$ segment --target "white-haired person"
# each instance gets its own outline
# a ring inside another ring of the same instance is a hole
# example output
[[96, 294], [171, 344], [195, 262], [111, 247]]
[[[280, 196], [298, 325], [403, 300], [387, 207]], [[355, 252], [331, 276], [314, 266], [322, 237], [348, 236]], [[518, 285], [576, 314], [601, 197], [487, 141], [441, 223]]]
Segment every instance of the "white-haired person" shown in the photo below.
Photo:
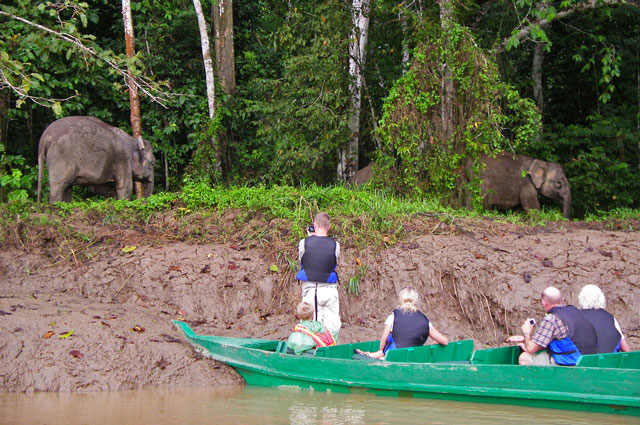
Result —
[[415, 289], [411, 287], [405, 287], [399, 293], [400, 305], [386, 318], [380, 341], [380, 350], [373, 352], [368, 352], [357, 350], [356, 353], [370, 357], [379, 359], [383, 358], [388, 351], [393, 349], [424, 345], [429, 336], [440, 345], [448, 345], [448, 339], [437, 330], [426, 316], [418, 308], [419, 295]]
[[598, 353], [609, 353], [621, 351], [631, 351], [618, 322], [610, 313], [605, 310], [606, 304], [606, 298], [603, 292], [598, 286], [592, 284], [588, 284], [584, 286], [579, 294], [578, 299], [582, 312], [592, 324], [596, 330], [597, 344], [596, 348]]

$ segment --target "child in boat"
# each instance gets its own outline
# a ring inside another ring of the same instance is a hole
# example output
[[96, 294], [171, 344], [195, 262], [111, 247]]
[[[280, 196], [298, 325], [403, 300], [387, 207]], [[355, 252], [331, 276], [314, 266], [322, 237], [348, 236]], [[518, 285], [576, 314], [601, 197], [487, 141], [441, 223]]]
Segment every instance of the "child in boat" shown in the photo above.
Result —
[[297, 355], [306, 354], [313, 354], [312, 350], [321, 347], [336, 345], [337, 340], [337, 336], [329, 330], [325, 328], [321, 322], [313, 320], [314, 312], [314, 307], [310, 304], [304, 301], [299, 303], [296, 309], [296, 316], [300, 321], [293, 329], [287, 341], [287, 353]]
[[393, 349], [423, 345], [429, 336], [441, 345], [448, 345], [448, 339], [444, 336], [436, 329], [425, 315], [418, 309], [417, 305], [419, 298], [417, 291], [411, 287], [404, 287], [399, 294], [400, 306], [394, 310], [386, 319], [380, 342], [380, 350], [373, 352], [365, 352], [357, 349], [355, 353], [378, 359], [383, 358], [388, 351]]

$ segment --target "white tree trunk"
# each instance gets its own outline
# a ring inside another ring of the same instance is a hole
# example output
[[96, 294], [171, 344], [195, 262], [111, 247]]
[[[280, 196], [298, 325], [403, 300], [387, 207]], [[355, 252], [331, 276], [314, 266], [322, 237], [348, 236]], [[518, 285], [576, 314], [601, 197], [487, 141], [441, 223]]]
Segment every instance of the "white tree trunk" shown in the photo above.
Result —
[[337, 171], [339, 180], [346, 180], [357, 172], [358, 168], [358, 151], [360, 135], [360, 121], [362, 97], [363, 75], [366, 58], [366, 47], [368, 39], [370, 0], [353, 0], [352, 7], [352, 28], [349, 46], [349, 73], [352, 80], [350, 85], [351, 107], [351, 114], [349, 122], [350, 138], [347, 144], [340, 152], [340, 159]]
[[406, 13], [404, 12], [399, 12], [398, 17], [401, 21], [402, 37], [403, 37], [402, 42], [402, 73], [405, 74], [409, 67], [410, 55], [408, 43], [407, 38], [408, 40], [408, 27]]
[[[193, 1], [198, 23], [201, 41], [202, 54], [204, 63], [206, 81], [209, 118], [213, 121], [216, 111], [215, 96], [214, 70], [211, 55], [208, 31], [200, 0], [193, 0]], [[219, 170], [221, 166], [219, 149], [217, 149], [215, 138], [215, 132], [213, 132], [211, 138], [211, 147], [214, 153], [215, 159], [215, 169]]]

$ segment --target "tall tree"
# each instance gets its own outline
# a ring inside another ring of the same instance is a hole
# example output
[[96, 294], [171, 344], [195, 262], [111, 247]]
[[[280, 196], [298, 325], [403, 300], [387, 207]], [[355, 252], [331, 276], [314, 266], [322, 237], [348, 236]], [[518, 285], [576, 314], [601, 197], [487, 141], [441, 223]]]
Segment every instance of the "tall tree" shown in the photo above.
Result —
[[349, 122], [350, 138], [346, 146], [341, 149], [337, 172], [339, 180], [345, 180], [354, 175], [358, 168], [358, 152], [360, 136], [360, 123], [364, 69], [366, 58], [366, 49], [368, 38], [370, 0], [353, 0], [351, 12], [352, 29], [349, 44], [349, 74], [351, 79], [350, 88], [350, 98], [351, 108]]
[[[133, 70], [133, 62], [135, 58], [134, 35], [131, 11], [130, 0], [122, 0], [122, 12], [124, 23], [125, 32], [126, 52], [128, 60], [128, 86], [130, 102], [130, 117], [133, 133], [133, 137], [137, 140], [139, 150], [144, 151], [144, 144], [142, 140], [142, 135], [140, 109], [137, 86], [135, 82]], [[136, 196], [139, 200], [144, 197], [144, 188], [141, 182], [135, 181], [135, 188]]]
[[233, 0], [219, 0], [212, 3], [212, 20], [214, 28], [214, 39], [216, 58], [217, 72], [223, 92], [233, 94], [236, 88], [235, 75], [234, 45], [233, 24]]
[[[215, 119], [216, 109], [215, 86], [213, 64], [211, 57], [210, 46], [207, 25], [204, 16], [200, 0], [193, 0], [194, 7], [196, 12], [200, 34], [202, 54], [204, 63], [207, 91], [208, 108], [210, 123], [211, 126]], [[211, 147], [215, 157], [214, 169], [217, 171], [221, 169], [221, 155], [216, 143], [215, 130], [211, 134]]]

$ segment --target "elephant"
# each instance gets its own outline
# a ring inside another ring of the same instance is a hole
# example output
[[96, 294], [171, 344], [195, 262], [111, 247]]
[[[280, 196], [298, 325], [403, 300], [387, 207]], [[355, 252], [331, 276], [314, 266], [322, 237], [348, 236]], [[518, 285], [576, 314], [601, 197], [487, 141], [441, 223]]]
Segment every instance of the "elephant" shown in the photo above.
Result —
[[374, 162], [370, 162], [368, 165], [359, 170], [352, 176], [347, 181], [353, 185], [363, 185], [367, 183], [371, 180], [373, 174], [373, 170]]
[[43, 174], [43, 163], [45, 159], [49, 175], [50, 203], [71, 201], [71, 185], [92, 186], [96, 193], [114, 196], [118, 199], [131, 199], [134, 181], [142, 183], [145, 197], [152, 195], [154, 184], [154, 166], [155, 160], [150, 142], [142, 139], [137, 140], [119, 128], [111, 126], [92, 116], [69, 116], [55, 121], [46, 128], [39, 141], [38, 158], [38, 202], [40, 202]]
[[569, 219], [571, 208], [571, 194], [568, 180], [560, 163], [548, 162], [522, 155], [517, 155], [506, 153], [501, 153], [494, 157], [483, 155], [479, 158], [486, 166], [481, 172], [481, 190], [484, 208], [495, 206], [502, 208], [511, 208], [520, 205], [526, 211], [540, 208], [538, 194], [561, 202], [564, 216]]

